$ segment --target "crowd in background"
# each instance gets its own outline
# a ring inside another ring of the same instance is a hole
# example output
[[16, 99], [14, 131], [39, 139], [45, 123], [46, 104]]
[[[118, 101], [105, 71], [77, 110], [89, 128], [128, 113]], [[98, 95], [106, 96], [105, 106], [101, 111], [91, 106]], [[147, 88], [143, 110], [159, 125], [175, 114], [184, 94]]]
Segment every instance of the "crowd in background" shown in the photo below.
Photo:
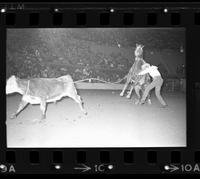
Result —
[[[96, 33], [93, 35], [89, 33], [85, 37], [80, 30], [78, 33], [67, 34], [63, 32], [56, 33], [52, 31], [46, 32], [37, 30], [32, 32], [32, 34], [26, 31], [22, 31], [10, 32], [11, 35], [7, 37], [7, 55], [6, 72], [7, 78], [12, 75], [15, 75], [21, 78], [37, 78], [41, 77], [50, 78], [58, 77], [63, 75], [70, 74], [74, 80], [79, 80], [89, 78], [96, 78], [110, 82], [114, 82], [119, 80], [127, 74], [134, 61], [134, 52], [131, 60], [121, 51], [117, 50], [106, 54], [100, 48], [104, 46], [111, 46], [116, 49], [120, 47], [116, 43], [114, 36], [108, 40], [108, 36], [95, 39], [94, 37], [98, 37]], [[167, 78], [169, 74], [161, 62], [158, 66], [160, 71], [164, 78]], [[184, 66], [177, 66], [177, 76], [184, 78], [185, 73], [184, 70]], [[96, 44], [100, 50], [94, 51], [92, 47]], [[130, 45], [126, 39], [124, 38], [123, 44]]]

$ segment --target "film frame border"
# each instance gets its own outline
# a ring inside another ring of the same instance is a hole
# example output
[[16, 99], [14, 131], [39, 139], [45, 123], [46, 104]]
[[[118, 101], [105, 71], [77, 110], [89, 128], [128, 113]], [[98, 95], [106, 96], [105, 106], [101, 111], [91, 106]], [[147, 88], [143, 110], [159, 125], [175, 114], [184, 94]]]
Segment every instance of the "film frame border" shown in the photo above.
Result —
[[[6, 141], [0, 141], [1, 148], [0, 157], [2, 159], [1, 163], [5, 165], [8, 169], [5, 173], [9, 173], [9, 167], [14, 166], [17, 173], [28, 173], [32, 172], [41, 173], [61, 173], [78, 174], [82, 173], [81, 169], [73, 170], [79, 163], [83, 168], [88, 165], [88, 167], [85, 173], [109, 173], [114, 174], [150, 173], [199, 173], [198, 168], [194, 172], [195, 165], [200, 163], [200, 145], [198, 141], [192, 138], [195, 134], [194, 126], [197, 124], [197, 117], [193, 109], [190, 108], [190, 105], [200, 104], [194, 100], [195, 96], [194, 92], [196, 83], [199, 83], [200, 78], [191, 73], [193, 66], [186, 60], [187, 67], [187, 143], [187, 147], [139, 148], [73, 148], [60, 149], [56, 148], [48, 149], [26, 149], [6, 148]], [[53, 4], [15, 4], [0, 4], [1, 10], [0, 28], [1, 44], [1, 59], [3, 59], [1, 67], [2, 76], [5, 75], [6, 47], [5, 49], [6, 32], [6, 28], [49, 28], [76, 27], [80, 28], [85, 27], [152, 27], [182, 27], [186, 28], [186, 42], [187, 48], [186, 59], [192, 58], [194, 53], [187, 52], [194, 52], [194, 44], [188, 41], [193, 38], [193, 34], [189, 30], [195, 32], [200, 30], [200, 4], [196, 3], [192, 4], [177, 4], [171, 3], [167, 4], [159, 3], [154, 4], [150, 3], [145, 4], [129, 3], [114, 4], [112, 3], [97, 4], [89, 3], [87, 5], [76, 3], [72, 4], [62, 3], [57, 5]], [[6, 139], [5, 121], [1, 121], [0, 129], [3, 133], [2, 137]], [[3, 114], [6, 112], [5, 105], [1, 109]], [[5, 84], [5, 80], [0, 78], [1, 84]], [[5, 103], [5, 97], [1, 96], [1, 100]], [[188, 119], [195, 119], [192, 123]], [[0, 92], [5, 93], [2, 87]], [[62, 18], [62, 22], [56, 20]], [[6, 115], [2, 116], [6, 119]], [[89, 169], [92, 165], [93, 169]], [[11, 168], [11, 173], [14, 173]]]

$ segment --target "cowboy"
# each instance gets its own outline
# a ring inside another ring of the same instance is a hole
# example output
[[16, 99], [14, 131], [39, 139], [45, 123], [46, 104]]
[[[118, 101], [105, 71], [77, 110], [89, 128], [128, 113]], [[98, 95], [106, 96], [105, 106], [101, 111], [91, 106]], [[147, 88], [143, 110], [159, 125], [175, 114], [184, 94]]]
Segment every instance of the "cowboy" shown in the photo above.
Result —
[[155, 93], [158, 100], [162, 105], [164, 107], [168, 106], [167, 105], [163, 99], [160, 93], [161, 88], [163, 83], [163, 78], [162, 78], [157, 66], [153, 66], [152, 64], [152, 66], [148, 63], [146, 63], [142, 65], [142, 71], [137, 75], [143, 75], [149, 73], [150, 76], [152, 77], [153, 81], [146, 87], [141, 100], [140, 104], [144, 104], [145, 100], [148, 95], [151, 89], [155, 88]]

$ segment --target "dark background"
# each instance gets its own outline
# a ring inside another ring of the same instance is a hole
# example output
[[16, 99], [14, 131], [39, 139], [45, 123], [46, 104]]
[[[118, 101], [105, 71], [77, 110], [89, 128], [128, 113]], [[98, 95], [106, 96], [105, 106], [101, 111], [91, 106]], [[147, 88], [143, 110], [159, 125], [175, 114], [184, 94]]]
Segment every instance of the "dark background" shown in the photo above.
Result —
[[123, 28], [84, 28], [76, 29], [68, 28], [37, 29], [31, 28], [33, 29], [7, 29], [7, 68], [6, 75], [8, 79], [12, 74], [22, 78], [45, 77], [52, 78], [68, 74], [72, 75], [74, 80], [78, 80], [88, 78], [97, 78], [112, 82], [119, 80], [125, 76], [134, 62], [134, 49], [137, 43], [144, 45], [144, 58], [147, 62], [158, 66], [161, 73], [164, 78], [184, 78], [185, 76], [184, 70], [185, 66], [185, 32], [183, 28], [167, 28], [159, 29], [151, 28], [147, 29], [137, 28], [131, 28], [127, 29]]

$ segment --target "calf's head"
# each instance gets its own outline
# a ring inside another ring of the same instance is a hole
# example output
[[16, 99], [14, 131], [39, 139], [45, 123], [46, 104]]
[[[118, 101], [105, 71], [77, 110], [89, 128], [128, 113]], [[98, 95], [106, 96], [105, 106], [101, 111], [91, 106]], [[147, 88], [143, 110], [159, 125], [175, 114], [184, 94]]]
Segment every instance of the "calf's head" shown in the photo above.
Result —
[[17, 83], [17, 78], [13, 75], [7, 80], [6, 85], [6, 94], [12, 94], [10, 93], [20, 92], [20, 90]]

